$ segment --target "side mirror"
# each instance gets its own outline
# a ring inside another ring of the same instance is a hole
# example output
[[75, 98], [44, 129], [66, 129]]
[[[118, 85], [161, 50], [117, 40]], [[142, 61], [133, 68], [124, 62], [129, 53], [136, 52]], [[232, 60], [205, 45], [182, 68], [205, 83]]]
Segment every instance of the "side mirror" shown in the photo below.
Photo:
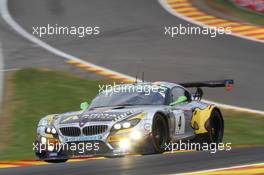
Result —
[[186, 101], [187, 99], [187, 97], [185, 96], [180, 96], [177, 100], [169, 104], [170, 106], [174, 106], [181, 103]]
[[88, 108], [89, 106], [88, 102], [84, 102], [80, 104], [80, 109], [84, 110]]

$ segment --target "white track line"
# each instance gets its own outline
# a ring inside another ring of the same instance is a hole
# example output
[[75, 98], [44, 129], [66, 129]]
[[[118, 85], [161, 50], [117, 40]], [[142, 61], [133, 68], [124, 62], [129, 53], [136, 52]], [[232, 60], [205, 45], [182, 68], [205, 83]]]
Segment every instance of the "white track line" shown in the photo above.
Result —
[[8, 72], [20, 70], [19, 68], [12, 68], [6, 69], [0, 68], [0, 72]]
[[12, 17], [8, 9], [8, 0], [0, 0], [0, 12], [3, 19], [18, 33], [25, 38], [34, 43], [38, 45], [52, 53], [60, 57], [64, 58], [68, 60], [72, 60], [77, 61], [83, 64], [84, 64], [100, 69], [102, 69], [112, 74], [120, 75], [120, 76], [133, 80], [135, 80], [135, 78], [128, 75], [123, 74], [106, 68], [96, 65], [92, 63], [88, 62], [69, 54], [62, 51], [48, 44], [37, 38], [28, 32], [17, 23]]
[[[191, 23], [199, 26], [211, 28], [212, 26], [207, 25], [200, 22], [196, 21], [181, 14], [177, 12], [173, 9], [171, 7], [166, 1], [167, 0], [158, 0], [162, 7], [168, 12], [174, 16], [176, 16], [176, 17], [189, 22]], [[232, 32], [232, 34], [231, 35], [241, 38], [252, 41], [262, 43], [264, 43], [264, 41], [263, 40], [259, 40], [249, 37], [237, 34]], [[214, 29], [213, 27], [212, 29]]]
[[229, 167], [221, 168], [212, 169], [199, 171], [187, 173], [182, 173], [180, 174], [188, 175], [200, 173], [205, 173], [217, 171], [226, 170], [238, 168], [241, 168], [253, 166], [264, 165], [264, 163], [257, 163], [255, 164], [249, 164], [245, 165], [233, 166]]
[[212, 103], [222, 108], [235, 110], [241, 112], [245, 112], [257, 114], [264, 115], [264, 111], [263, 111], [252, 109], [241, 107], [230, 105], [220, 103], [212, 101], [204, 100], [201, 101], [208, 103]]
[[[4, 72], [0, 71], [0, 116], [2, 113], [2, 106], [3, 98], [4, 82]], [[4, 60], [2, 50], [2, 44], [0, 41], [0, 70], [4, 69]]]
[[[0, 0], [0, 12], [3, 19], [17, 32], [22, 36], [32, 42], [38, 45], [52, 53], [60, 57], [64, 58], [68, 60], [72, 60], [95, 67], [100, 68], [98, 69], [103, 69], [114, 74], [122, 76], [132, 80], [135, 80], [135, 78], [128, 75], [117, 72], [94, 64], [83, 60], [74, 56], [57, 49], [46, 43], [29, 33], [18, 24], [12, 17], [8, 9], [8, 0]], [[218, 106], [229, 109], [233, 109], [235, 110], [242, 111], [264, 115], [264, 111], [260, 111], [252, 109], [244, 108], [223, 104], [218, 103]], [[160, 0], [161, 4], [165, 2], [165, 1]], [[211, 101], [206, 101], [209, 102]]]

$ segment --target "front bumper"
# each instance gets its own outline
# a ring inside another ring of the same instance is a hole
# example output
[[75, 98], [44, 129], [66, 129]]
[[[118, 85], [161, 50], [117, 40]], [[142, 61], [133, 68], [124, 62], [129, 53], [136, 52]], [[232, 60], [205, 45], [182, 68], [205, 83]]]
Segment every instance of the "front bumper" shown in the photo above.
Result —
[[120, 156], [130, 154], [139, 153], [146, 149], [149, 143], [150, 134], [146, 132], [141, 132], [140, 138], [133, 138], [133, 133], [136, 137], [134, 130], [125, 130], [127, 131], [122, 131], [108, 136], [99, 140], [74, 141], [68, 142], [61, 142], [59, 138], [46, 138], [46, 143], [42, 143], [43, 141], [43, 136], [38, 136], [35, 143], [36, 147], [35, 148], [35, 153], [38, 159], [42, 160], [59, 159], [65, 159], [85, 157], [104, 156]]

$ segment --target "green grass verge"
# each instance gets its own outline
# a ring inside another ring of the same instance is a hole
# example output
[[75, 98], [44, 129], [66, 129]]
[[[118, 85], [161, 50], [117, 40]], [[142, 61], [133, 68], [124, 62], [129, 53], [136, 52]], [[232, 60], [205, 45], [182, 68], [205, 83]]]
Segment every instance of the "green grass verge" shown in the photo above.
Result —
[[243, 9], [236, 6], [228, 0], [206, 0], [207, 4], [213, 8], [217, 9], [224, 12], [225, 13], [232, 15], [235, 17], [239, 18], [254, 24], [260, 25], [264, 25], [264, 15], [259, 14], [246, 10]]
[[6, 150], [0, 152], [0, 159], [10, 159], [33, 158], [32, 146], [35, 136], [36, 127], [40, 118], [48, 114], [79, 110], [79, 104], [84, 101], [90, 101], [95, 96], [98, 91], [98, 84], [104, 82], [89, 80], [64, 73], [45, 70], [25, 69], [16, 72], [12, 77], [12, 81], [14, 88], [12, 103], [7, 105], [15, 105], [15, 110], [10, 114], [14, 118], [10, 130], [11, 142]]
[[247, 113], [238, 112], [227, 110], [222, 110], [223, 114], [225, 118], [225, 130], [224, 141], [226, 142], [230, 142], [233, 144], [239, 145], [246, 144], [252, 145], [264, 144], [264, 117], [263, 115], [259, 115]]
[[[14, 111], [9, 115], [13, 118], [9, 133], [3, 133], [9, 135], [11, 138], [9, 143], [7, 149], [0, 151], [0, 159], [4, 160], [11, 159], [24, 159], [35, 158], [32, 149], [32, 143], [35, 137], [36, 129], [37, 124], [40, 118], [48, 114], [55, 113], [59, 113], [69, 111], [79, 110], [79, 104], [83, 101], [90, 101], [95, 96], [99, 89], [97, 84], [103, 84], [107, 81], [94, 81], [78, 77], [65, 73], [45, 70], [29, 69], [24, 69], [14, 73], [11, 82], [14, 88], [13, 96], [10, 105], [15, 105]], [[225, 141], [234, 144], [260, 144], [264, 143], [263, 135], [264, 137], [264, 117], [255, 115], [224, 110], [226, 128], [225, 131]]]

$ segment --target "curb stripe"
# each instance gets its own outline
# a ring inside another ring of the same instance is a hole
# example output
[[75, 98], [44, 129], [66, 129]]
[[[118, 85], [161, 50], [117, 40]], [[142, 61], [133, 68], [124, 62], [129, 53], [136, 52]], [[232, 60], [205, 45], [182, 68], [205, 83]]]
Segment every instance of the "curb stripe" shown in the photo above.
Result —
[[260, 38], [264, 37], [264, 34], [263, 33], [261, 34], [254, 35], [254, 37], [259, 38]]
[[218, 19], [212, 16], [196, 16], [198, 17], [193, 17], [193, 19], [200, 21], [214, 19]]
[[220, 27], [228, 27], [235, 26], [238, 24], [231, 22], [224, 21], [221, 21], [217, 22], [209, 23], [209, 25]]
[[[50, 164], [43, 161], [35, 160], [22, 160], [18, 161], [0, 161], [0, 169], [3, 168], [10, 168], [14, 167], [29, 166], [41, 165]], [[78, 162], [82, 161], [97, 160], [104, 160], [109, 158], [101, 157], [87, 157], [85, 158], [77, 158], [69, 159], [68, 162]], [[180, 151], [166, 152], [162, 154], [173, 154], [180, 153], [195, 152], [191, 150], [182, 150], [184, 151]], [[141, 156], [143, 155], [135, 154], [130, 155], [133, 156]]]
[[69, 64], [73, 65], [77, 67], [93, 73], [99, 74], [100, 75], [105, 76], [109, 78], [118, 80], [126, 82], [134, 82], [134, 80], [132, 80], [126, 77], [118, 75], [104, 69], [102, 69], [95, 67], [79, 62], [75, 60], [69, 60], [65, 62], [68, 64]]
[[220, 19], [216, 19], [214, 20], [204, 20], [203, 22], [206, 24], [221, 23], [225, 22], [223, 23], [225, 23], [228, 21]]
[[[255, 31], [260, 30], [260, 28], [252, 26], [248, 26], [250, 27], [245, 28], [247, 27], [242, 28], [244, 27], [236, 27], [232, 30], [234, 31], [241, 34], [241, 33], [244, 34], [241, 32], [251, 31]], [[242, 30], [239, 30], [240, 29]]]
[[113, 73], [104, 69], [103, 69], [85, 64], [81, 62], [74, 60], [69, 60], [65, 62], [68, 64], [73, 65], [77, 67], [85, 70], [89, 72], [96, 73], [96, 74], [104, 76], [112, 79], [119, 80], [125, 82], [130, 82], [128, 83], [134, 82], [134, 79], [128, 78], [124, 76], [121, 76], [118, 74]]
[[[0, 169], [3, 168], [17, 167], [24, 166], [44, 165], [49, 163], [46, 162], [38, 160], [19, 160], [15, 161], [0, 161]], [[104, 160], [109, 158], [102, 157], [98, 157], [90, 156], [92, 157], [75, 158], [69, 159], [68, 162], [78, 162], [82, 161], [97, 160]], [[187, 153], [196, 152], [196, 150], [176, 150], [174, 151], [169, 151], [162, 153], [165, 154], [172, 154], [183, 153]], [[262, 145], [239, 145], [235, 146], [232, 146], [232, 148], [236, 148], [251, 147], [255, 147], [264, 146]], [[132, 154], [129, 156], [141, 156], [143, 155], [136, 154]]]
[[250, 31], [239, 32], [244, 35], [249, 35], [256, 34], [263, 33], [264, 31], [263, 29], [258, 29]]
[[[242, 38], [247, 39], [252, 41], [264, 43], [263, 39], [264, 37], [264, 32], [262, 32], [258, 31], [258, 35], [247, 35], [241, 32], [254, 31], [256, 31], [260, 29], [264, 30], [264, 27], [247, 24], [241, 24], [237, 22], [219, 18], [220, 17], [215, 17], [204, 12], [200, 9], [192, 5], [192, 2], [189, 0], [159, 0], [160, 4], [170, 13], [175, 16], [184, 20], [195, 24], [198, 25], [206, 27], [212, 26], [221, 27], [232, 27], [231, 30], [234, 33], [230, 35]], [[174, 5], [172, 4], [176, 4], [179, 3], [179, 5]], [[184, 4], [184, 6], [182, 5], [180, 4]]]
[[[201, 11], [196, 8], [196, 12], [181, 13], [177, 12], [170, 4], [172, 2], [176, 3], [179, 2], [191, 2], [188, 0], [158, 0], [160, 4], [166, 11], [180, 19], [190, 22], [190, 23], [204, 27], [210, 27], [210, 25], [207, 25], [192, 18], [196, 17], [200, 17], [204, 16], [204, 18], [208, 18], [208, 16], [212, 16]], [[264, 43], [264, 37], [259, 35], [259, 39], [242, 35], [239, 35], [238, 31], [254, 30], [259, 29], [264, 29], [263, 27], [246, 25], [247, 24], [242, 24], [236, 23], [238, 24], [234, 27], [232, 29], [233, 34], [231, 34], [231, 35], [245, 39], [256, 42]], [[227, 104], [212, 102], [214, 101], [202, 100], [205, 102], [210, 103], [210, 102], [215, 104], [222, 108], [236, 110], [236, 111], [253, 113], [257, 114], [264, 115], [264, 111], [246, 108], [230, 105], [225, 105]], [[230, 22], [234, 22], [232, 21], [227, 21]]]

